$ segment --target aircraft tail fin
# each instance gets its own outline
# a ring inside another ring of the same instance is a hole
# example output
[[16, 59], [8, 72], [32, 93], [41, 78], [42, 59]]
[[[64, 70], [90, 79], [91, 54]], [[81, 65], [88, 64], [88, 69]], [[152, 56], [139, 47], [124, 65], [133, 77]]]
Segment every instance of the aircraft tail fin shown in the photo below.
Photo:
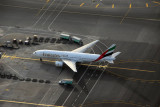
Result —
[[98, 61], [103, 58], [107, 56], [108, 56], [112, 55], [116, 47], [116, 44], [112, 44], [105, 52], [98, 57], [95, 61]]

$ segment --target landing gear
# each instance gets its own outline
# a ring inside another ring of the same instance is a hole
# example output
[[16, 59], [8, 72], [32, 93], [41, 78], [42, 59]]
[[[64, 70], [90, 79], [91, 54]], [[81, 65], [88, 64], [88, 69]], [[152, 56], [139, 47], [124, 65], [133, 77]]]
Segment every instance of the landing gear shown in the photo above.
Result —
[[40, 61], [42, 61], [42, 58], [40, 58]]

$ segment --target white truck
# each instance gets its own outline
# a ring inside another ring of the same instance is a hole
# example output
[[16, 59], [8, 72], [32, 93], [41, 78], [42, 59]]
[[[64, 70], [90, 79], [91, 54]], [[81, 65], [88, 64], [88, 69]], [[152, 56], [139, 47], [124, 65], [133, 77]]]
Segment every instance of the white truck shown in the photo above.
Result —
[[59, 81], [59, 84], [62, 85], [72, 85], [73, 81], [73, 79], [63, 79]]

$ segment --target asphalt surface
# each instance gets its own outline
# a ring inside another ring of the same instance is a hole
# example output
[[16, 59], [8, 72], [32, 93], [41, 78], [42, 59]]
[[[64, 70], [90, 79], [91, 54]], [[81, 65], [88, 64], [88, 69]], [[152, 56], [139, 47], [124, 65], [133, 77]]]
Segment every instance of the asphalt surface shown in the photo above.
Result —
[[[24, 107], [41, 106], [37, 104], [45, 104], [42, 106], [52, 106], [56, 105], [61, 106], [85, 106], [98, 107], [96, 106], [105, 107], [107, 106], [112, 107], [133, 107], [137, 106], [142, 107], [158, 107], [160, 98], [160, 82], [159, 78], [160, 62], [160, 36], [160, 7], [159, 9], [160, 1], [155, 1], [143, 0], [139, 1], [131, 0], [128, 1], [124, 0], [95, 0], [95, 3], [91, 0], [83, 1], [85, 0], [33, 0], [4, 0], [0, 2], [0, 32], [3, 36], [0, 41], [1, 44], [6, 40], [10, 40], [14, 38], [23, 39], [28, 36], [35, 34], [45, 37], [53, 37], [58, 38], [60, 32], [64, 32], [81, 37], [85, 44], [99, 38], [99, 43], [86, 52], [102, 54], [111, 44], [116, 43], [117, 45], [116, 51], [120, 51], [122, 52], [117, 58], [115, 64], [101, 63], [77, 64], [78, 73], [74, 73], [66, 66], [59, 68], [55, 67], [53, 62], [41, 62], [34, 60], [25, 60], [24, 58], [35, 58], [31, 55], [33, 51], [42, 48], [64, 50], [72, 50], [80, 46], [73, 44], [47, 44], [43, 43], [37, 46], [26, 47], [22, 46], [19, 50], [4, 50], [8, 56], [17, 56], [22, 58], [3, 58], [1, 61], [1, 65], [5, 69], [0, 69], [2, 71], [13, 72], [21, 77], [27, 77], [47, 80], [48, 79], [53, 82], [50, 84], [44, 84], [28, 82], [21, 82], [12, 80], [2, 79], [0, 84], [1, 86], [0, 105], [3, 107]], [[57, 81], [64, 78], [74, 78], [74, 85], [69, 87], [63, 86], [58, 86]]]

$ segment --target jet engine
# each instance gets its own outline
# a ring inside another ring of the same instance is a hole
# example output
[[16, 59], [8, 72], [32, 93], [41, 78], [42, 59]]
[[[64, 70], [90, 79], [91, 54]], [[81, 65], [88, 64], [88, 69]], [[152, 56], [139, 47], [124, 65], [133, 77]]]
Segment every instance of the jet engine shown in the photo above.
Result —
[[57, 67], [62, 67], [63, 66], [63, 62], [61, 61], [56, 61], [55, 64]]

